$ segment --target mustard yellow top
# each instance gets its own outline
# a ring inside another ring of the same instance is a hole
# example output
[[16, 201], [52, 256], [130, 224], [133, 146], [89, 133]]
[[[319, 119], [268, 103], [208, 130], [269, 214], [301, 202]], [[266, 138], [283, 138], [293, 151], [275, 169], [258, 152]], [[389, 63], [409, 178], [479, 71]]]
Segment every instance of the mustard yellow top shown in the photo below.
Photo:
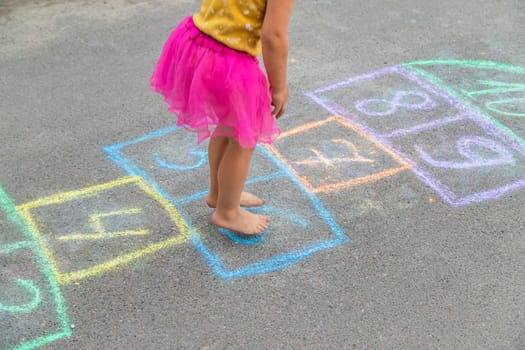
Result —
[[193, 15], [194, 24], [203, 32], [229, 47], [256, 56], [261, 53], [261, 32], [266, 6], [266, 0], [202, 0], [200, 12]]

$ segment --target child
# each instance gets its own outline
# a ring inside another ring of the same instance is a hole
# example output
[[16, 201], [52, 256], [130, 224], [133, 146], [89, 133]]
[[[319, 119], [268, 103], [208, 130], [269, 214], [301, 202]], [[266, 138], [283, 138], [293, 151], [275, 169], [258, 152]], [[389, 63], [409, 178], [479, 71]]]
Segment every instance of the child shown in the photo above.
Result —
[[[286, 67], [288, 51], [288, 26], [294, 0], [202, 0], [200, 12], [183, 20], [167, 39], [150, 81], [152, 88], [164, 96], [170, 111], [177, 115], [177, 124], [197, 133], [199, 143], [210, 137], [208, 156], [210, 172], [210, 191], [206, 199], [207, 206], [215, 208], [211, 221], [216, 225], [246, 235], [261, 234], [269, 225], [269, 217], [252, 213], [241, 208], [263, 205], [264, 201], [251, 193], [243, 192], [250, 162], [256, 142], [271, 143], [281, 134], [274, 118], [278, 118], [284, 113], [288, 95], [286, 80]], [[263, 72], [256, 57], [262, 52], [267, 77]]]

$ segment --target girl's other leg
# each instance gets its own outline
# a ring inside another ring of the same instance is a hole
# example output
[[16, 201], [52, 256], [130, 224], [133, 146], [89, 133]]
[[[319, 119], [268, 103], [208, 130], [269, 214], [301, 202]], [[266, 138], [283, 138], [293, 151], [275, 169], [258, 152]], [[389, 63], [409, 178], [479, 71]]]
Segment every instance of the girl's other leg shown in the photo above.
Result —
[[257, 234], [261, 233], [267, 228], [269, 221], [268, 217], [252, 213], [240, 208], [242, 191], [247, 177], [250, 162], [254, 149], [252, 148], [242, 148], [234, 138], [228, 138], [228, 143], [218, 169], [217, 175], [218, 187], [217, 208], [212, 217], [212, 222], [216, 225], [237, 232], [245, 234]]
[[209, 207], [215, 208], [216, 206], [218, 194], [218, 170], [228, 144], [228, 138], [224, 136], [215, 136], [210, 139], [208, 147], [209, 174], [210, 176], [210, 190], [206, 198], [206, 202]]
[[[210, 191], [206, 198], [207, 205], [212, 208], [216, 208], [218, 195], [218, 171], [226, 149], [228, 145], [228, 137], [222, 136], [212, 136], [209, 142], [208, 149], [208, 155], [210, 178]], [[260, 206], [264, 204], [264, 201], [253, 194], [246, 192], [241, 192], [240, 206], [251, 207]]]

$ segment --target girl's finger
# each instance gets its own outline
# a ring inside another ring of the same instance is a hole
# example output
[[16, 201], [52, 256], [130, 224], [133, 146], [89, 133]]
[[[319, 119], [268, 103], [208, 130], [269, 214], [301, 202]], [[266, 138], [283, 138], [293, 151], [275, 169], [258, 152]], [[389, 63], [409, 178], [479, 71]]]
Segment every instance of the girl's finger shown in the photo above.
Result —
[[282, 105], [279, 110], [277, 114], [276, 113], [276, 118], [279, 119], [284, 113], [285, 109], [285, 105]]

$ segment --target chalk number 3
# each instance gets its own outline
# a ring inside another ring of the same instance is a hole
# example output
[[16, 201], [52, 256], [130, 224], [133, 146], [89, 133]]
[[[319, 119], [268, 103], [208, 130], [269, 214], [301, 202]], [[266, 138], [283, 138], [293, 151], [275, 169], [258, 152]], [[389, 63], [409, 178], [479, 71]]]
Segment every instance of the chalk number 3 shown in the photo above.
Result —
[[28, 303], [20, 305], [8, 305], [0, 302], [0, 312], [4, 312], [16, 314], [25, 313], [31, 312], [33, 310], [40, 304], [41, 300], [40, 291], [38, 287], [30, 280], [26, 279], [14, 279], [13, 281], [18, 285], [19, 289], [23, 289], [31, 296], [31, 300]]

